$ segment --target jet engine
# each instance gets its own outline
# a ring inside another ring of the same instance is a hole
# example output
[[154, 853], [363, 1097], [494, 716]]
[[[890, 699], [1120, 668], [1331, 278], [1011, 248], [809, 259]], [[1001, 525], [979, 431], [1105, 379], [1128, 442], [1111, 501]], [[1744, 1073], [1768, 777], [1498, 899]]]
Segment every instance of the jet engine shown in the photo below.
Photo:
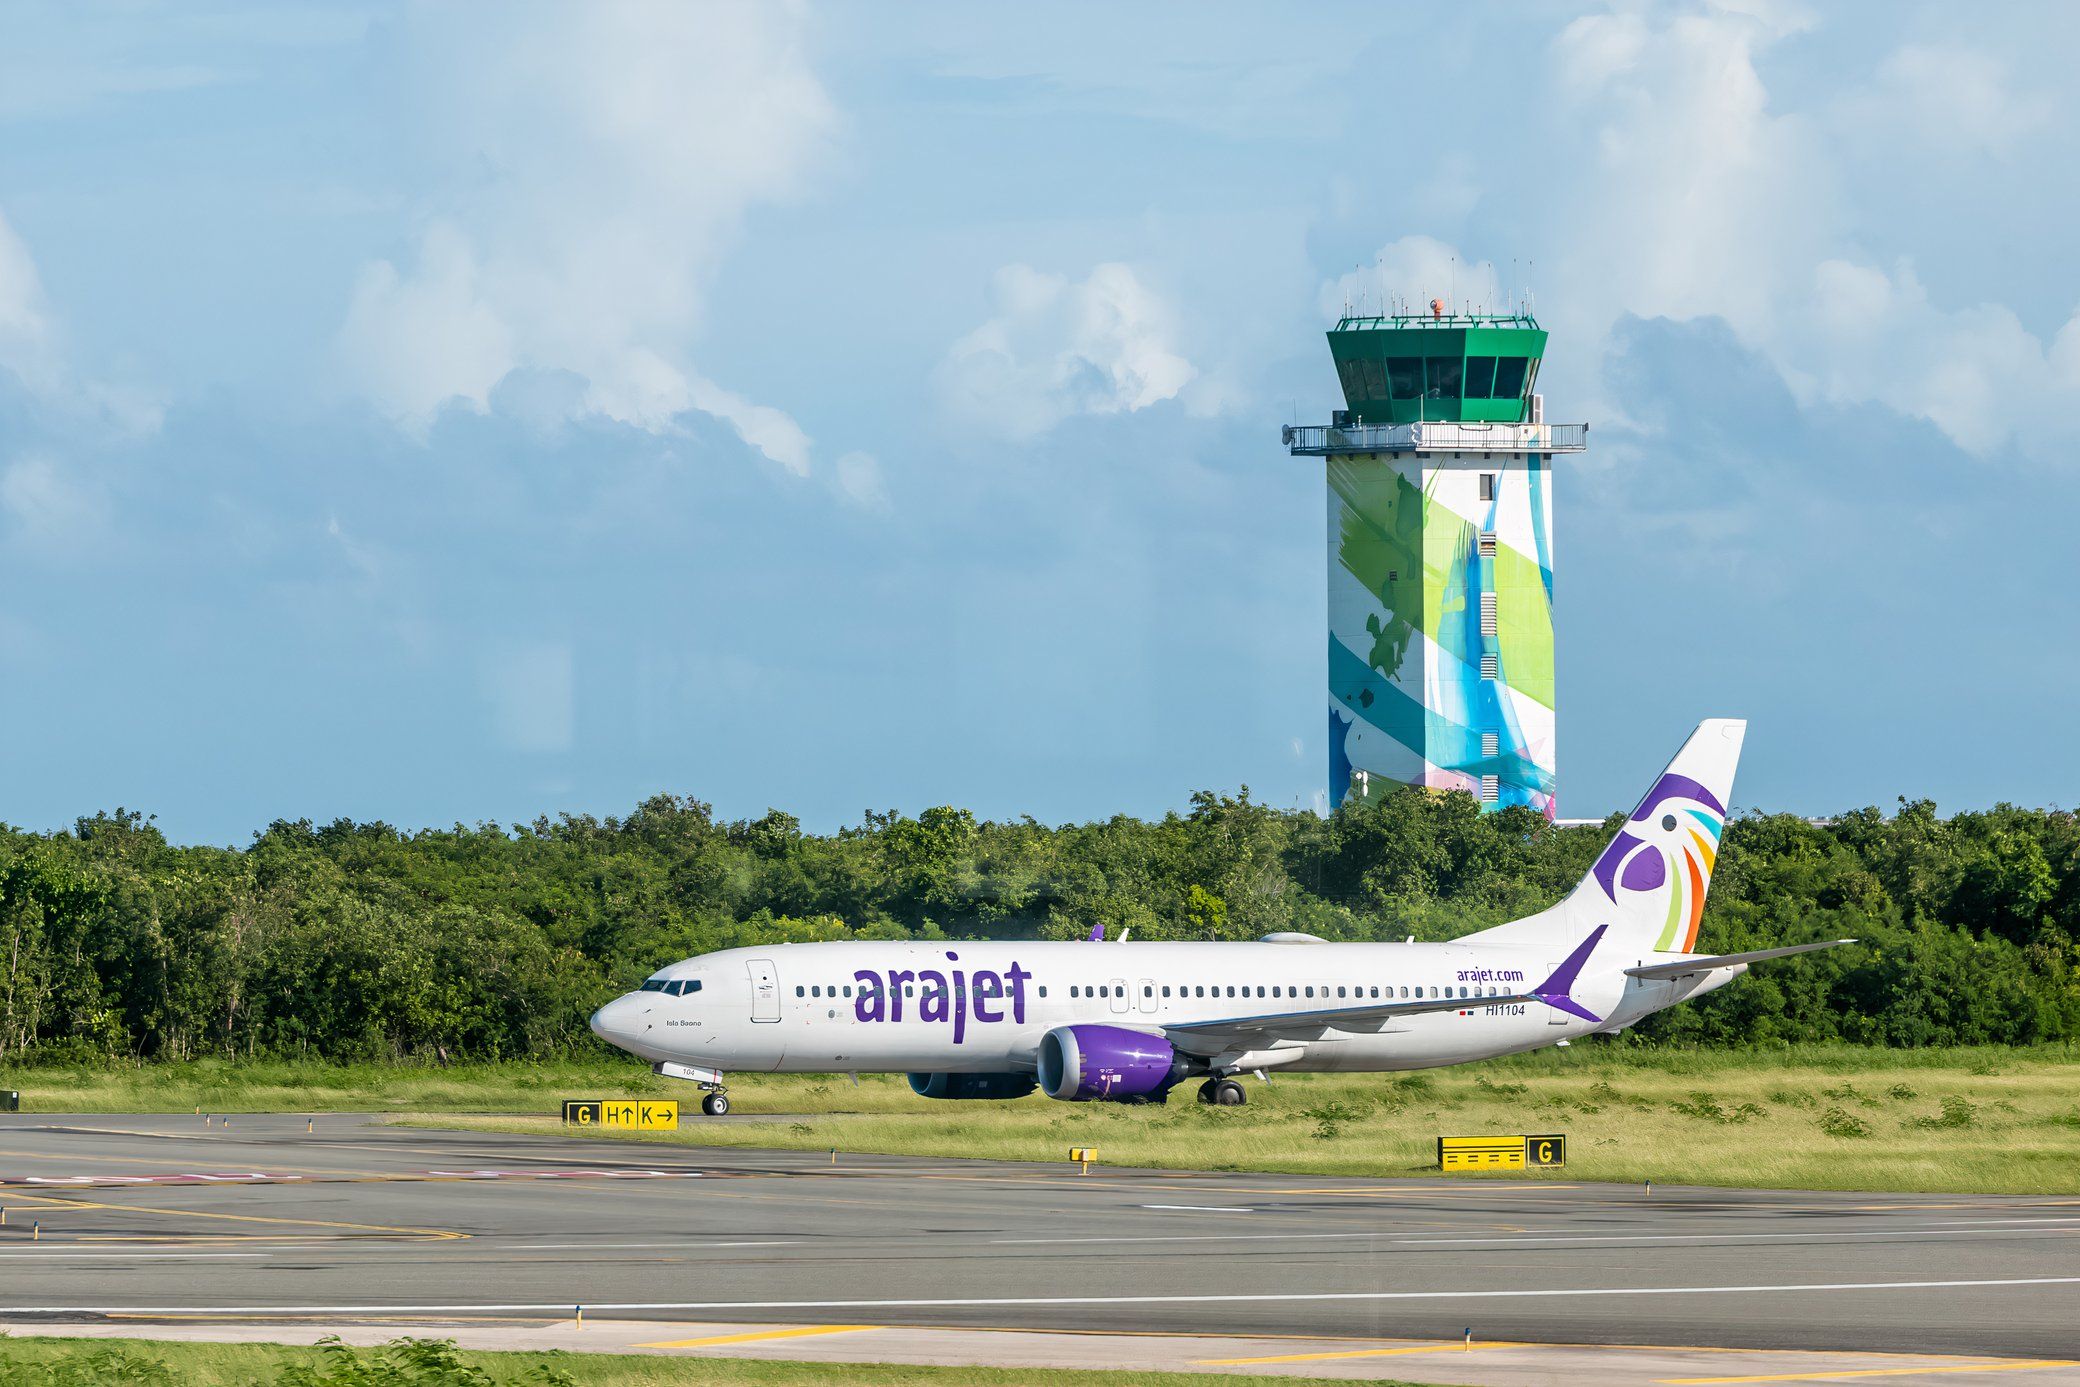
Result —
[[1039, 1045], [1039, 1087], [1052, 1098], [1069, 1101], [1163, 1102], [1172, 1086], [1186, 1076], [1190, 1068], [1165, 1038], [1142, 1031], [1109, 1025], [1083, 1024], [1059, 1027], [1045, 1033]]
[[1015, 1099], [1031, 1093], [1036, 1085], [1032, 1075], [1025, 1073], [912, 1073], [907, 1076], [913, 1092], [929, 1099], [966, 1100]]

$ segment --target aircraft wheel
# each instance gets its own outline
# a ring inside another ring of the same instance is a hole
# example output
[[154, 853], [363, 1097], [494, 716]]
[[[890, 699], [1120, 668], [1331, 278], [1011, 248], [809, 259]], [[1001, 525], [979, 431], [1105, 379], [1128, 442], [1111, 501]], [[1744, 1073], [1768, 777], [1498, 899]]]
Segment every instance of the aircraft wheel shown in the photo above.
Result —
[[1221, 1080], [1214, 1078], [1209, 1078], [1200, 1085], [1197, 1091], [1197, 1100], [1201, 1103], [1212, 1105], [1218, 1103], [1218, 1088]]
[[1218, 1080], [1213, 1086], [1212, 1102], [1219, 1106], [1241, 1106], [1247, 1103], [1247, 1092], [1242, 1083], [1232, 1078]]
[[727, 1115], [731, 1106], [725, 1093], [713, 1092], [703, 1096], [701, 1105], [703, 1113], [711, 1117], [721, 1117]]

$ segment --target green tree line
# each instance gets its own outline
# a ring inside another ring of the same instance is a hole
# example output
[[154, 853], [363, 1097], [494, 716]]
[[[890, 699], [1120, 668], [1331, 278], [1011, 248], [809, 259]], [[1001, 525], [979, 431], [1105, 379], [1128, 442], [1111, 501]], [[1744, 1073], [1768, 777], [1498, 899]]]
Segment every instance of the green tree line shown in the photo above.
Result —
[[[1616, 825], [1555, 827], [1523, 809], [1481, 814], [1469, 796], [1401, 790], [1320, 818], [1240, 795], [1198, 793], [1187, 812], [1066, 825], [981, 821], [964, 809], [874, 814], [831, 835], [808, 834], [787, 813], [723, 822], [701, 801], [662, 794], [619, 819], [582, 816], [405, 833], [384, 823], [276, 821], [241, 849], [170, 845], [147, 817], [118, 809], [48, 834], [0, 828], [0, 1061], [237, 1056], [544, 1058], [592, 1049], [585, 1014], [665, 962], [717, 948], [788, 941], [922, 937], [1079, 938], [1101, 923], [1110, 937], [1242, 939], [1295, 930], [1336, 940], [1445, 939], [1545, 907], [1574, 885]], [[1730, 1045], [1830, 1041], [1899, 1046], [2068, 1040], [2080, 1033], [2080, 828], [2073, 813], [2005, 807], [1941, 817], [1930, 802], [1902, 802], [1893, 814], [1863, 808], [1826, 822], [1752, 813], [1728, 825], [1700, 944], [1719, 952], [1854, 935], [1865, 944], [1784, 961], [1640, 1027], [1643, 1038]]]

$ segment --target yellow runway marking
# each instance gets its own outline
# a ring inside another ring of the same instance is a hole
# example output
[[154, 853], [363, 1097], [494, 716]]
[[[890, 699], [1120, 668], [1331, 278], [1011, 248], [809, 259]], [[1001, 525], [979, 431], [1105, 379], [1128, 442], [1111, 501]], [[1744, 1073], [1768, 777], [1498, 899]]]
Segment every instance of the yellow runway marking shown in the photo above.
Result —
[[[1205, 1360], [1194, 1360], [1198, 1366], [1234, 1366], [1274, 1364], [1446, 1353], [1462, 1353], [1468, 1351], [1464, 1343], [1441, 1342], [1403, 1347]], [[1537, 1346], [1513, 1342], [1487, 1341], [1472, 1345], [1473, 1351]]]
[[669, 1349], [707, 1347], [875, 1330], [883, 1327], [867, 1325], [828, 1325], [802, 1327], [714, 1336], [681, 1340], [641, 1343], [633, 1346], [640, 1348]]
[[1658, 1380], [1664, 1384], [1725, 1384], [1814, 1381], [1903, 1376], [2023, 1371], [2080, 1366], [2080, 1360], [2025, 1360], [1998, 1363], [1823, 1371], [1764, 1375], [1695, 1377]]
[[281, 1217], [122, 1204], [59, 1198], [41, 1194], [29, 1195], [11, 1190], [6, 1197], [11, 1200], [27, 1199], [39, 1204], [38, 1212], [105, 1210], [164, 1216], [193, 1218], [299, 1227], [323, 1227], [365, 1232], [387, 1233], [437, 1240], [456, 1240], [468, 1238], [468, 1234], [456, 1231], [418, 1227], [389, 1226], [314, 1219]]

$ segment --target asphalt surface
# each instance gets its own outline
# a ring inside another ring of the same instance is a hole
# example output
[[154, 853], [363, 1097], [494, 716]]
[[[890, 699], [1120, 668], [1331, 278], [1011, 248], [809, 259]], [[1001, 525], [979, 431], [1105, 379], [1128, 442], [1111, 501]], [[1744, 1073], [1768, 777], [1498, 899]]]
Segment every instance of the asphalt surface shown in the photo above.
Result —
[[1881, 1195], [1590, 1185], [1564, 1181], [1370, 1180], [1032, 1165], [729, 1150], [394, 1128], [358, 1116], [234, 1117], [228, 1129], [190, 1115], [79, 1117], [0, 1116], [0, 1321], [92, 1321], [111, 1316], [457, 1319], [562, 1315], [579, 1303], [598, 1318], [817, 1324], [843, 1322], [1152, 1332], [1480, 1339], [2043, 1356], [2080, 1353], [2080, 1198]]

